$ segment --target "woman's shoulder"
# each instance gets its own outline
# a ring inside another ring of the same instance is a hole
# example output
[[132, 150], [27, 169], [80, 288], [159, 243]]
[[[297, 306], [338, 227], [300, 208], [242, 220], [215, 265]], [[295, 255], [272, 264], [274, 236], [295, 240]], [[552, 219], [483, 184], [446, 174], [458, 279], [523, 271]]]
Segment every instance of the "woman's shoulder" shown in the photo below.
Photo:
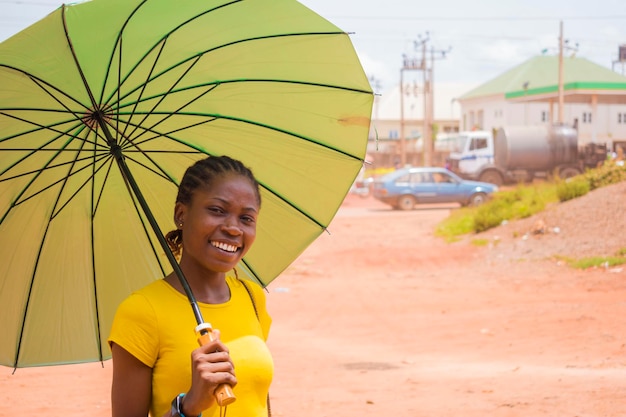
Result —
[[239, 288], [246, 291], [255, 297], [261, 297], [265, 298], [264, 289], [258, 283], [251, 280], [246, 279], [242, 279], [228, 275], [227, 275], [226, 279], [228, 283], [231, 288]]
[[149, 304], [160, 303], [171, 294], [170, 286], [164, 279], [158, 279], [134, 291], [125, 299], [123, 304], [129, 304], [133, 305], [142, 304]]

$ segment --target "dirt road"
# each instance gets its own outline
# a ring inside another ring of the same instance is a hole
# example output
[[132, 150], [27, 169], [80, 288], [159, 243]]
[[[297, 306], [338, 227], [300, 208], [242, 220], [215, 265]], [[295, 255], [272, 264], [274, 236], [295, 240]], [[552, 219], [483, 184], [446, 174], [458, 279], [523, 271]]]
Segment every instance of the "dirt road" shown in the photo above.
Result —
[[[268, 287], [268, 306], [275, 321], [268, 341], [275, 357], [276, 373], [271, 393], [274, 416], [296, 417], [439, 416], [453, 417], [626, 416], [626, 325], [626, 274], [622, 269], [576, 271], [551, 261], [516, 262], [498, 260], [488, 254], [489, 247], [478, 248], [464, 241], [448, 245], [432, 235], [433, 226], [448, 215], [449, 207], [421, 207], [410, 212], [396, 212], [372, 200], [349, 196], [327, 233], [321, 237], [280, 277]], [[14, 376], [6, 367], [0, 373], [0, 416], [29, 415], [109, 417], [110, 362], [106, 362], [103, 369], [100, 364], [18, 370]]]
[[464, 242], [448, 245], [432, 235], [433, 226], [449, 214], [446, 208], [422, 207], [410, 212], [395, 212], [372, 201], [349, 198], [330, 228], [331, 235], [323, 236], [274, 284], [270, 295], [271, 307], [276, 319], [271, 341], [278, 369], [273, 394], [277, 416], [461, 416], [465, 417], [554, 416], [626, 416], [626, 329], [622, 322], [626, 312], [626, 274], [621, 270], [576, 271], [551, 261], [523, 262], [487, 261], [489, 248], [476, 248]]

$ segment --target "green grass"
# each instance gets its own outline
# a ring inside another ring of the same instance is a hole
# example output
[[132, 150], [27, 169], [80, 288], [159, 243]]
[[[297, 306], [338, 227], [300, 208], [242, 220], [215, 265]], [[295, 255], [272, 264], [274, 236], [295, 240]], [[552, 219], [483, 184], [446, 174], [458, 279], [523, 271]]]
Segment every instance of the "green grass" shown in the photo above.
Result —
[[545, 209], [548, 204], [558, 201], [554, 184], [546, 183], [527, 187], [521, 184], [512, 190], [499, 192], [488, 202], [478, 207], [469, 207], [454, 211], [448, 218], [438, 225], [435, 234], [449, 241], [458, 240], [460, 236], [472, 233], [479, 233], [498, 226], [504, 222], [528, 217]]
[[[449, 217], [439, 224], [434, 233], [448, 242], [459, 240], [465, 235], [473, 233], [479, 233], [500, 225], [504, 222], [525, 218], [542, 211], [550, 204], [555, 204], [585, 195], [591, 190], [626, 180], [626, 166], [619, 166], [613, 163], [605, 163], [603, 166], [567, 180], [556, 179], [551, 182], [547, 182], [535, 185], [519, 185], [511, 190], [498, 192], [490, 201], [478, 207], [468, 207], [452, 211]], [[602, 257], [589, 257], [578, 259], [574, 259], [562, 256], [555, 256], [571, 267], [579, 269], [597, 268], [602, 267], [607, 268], [626, 264], [626, 247], [619, 250], [614, 256]], [[472, 244], [479, 246], [489, 245], [488, 239], [473, 239]]]
[[[481, 247], [489, 245], [490, 242], [492, 242], [488, 239], [473, 239], [471, 242], [473, 245]], [[496, 243], [498, 242], [496, 241], [495, 241]]]
[[531, 185], [519, 185], [511, 190], [497, 192], [490, 201], [478, 207], [468, 207], [453, 211], [450, 216], [437, 226], [435, 234], [450, 242], [458, 240], [463, 236], [472, 233], [479, 233], [500, 225], [506, 221], [511, 221], [528, 217], [542, 211], [549, 205], [579, 197], [594, 189], [626, 180], [626, 166], [619, 166], [614, 163], [607, 162], [602, 167], [590, 170], [576, 177], [566, 180], [555, 179], [554, 181]]
[[607, 268], [621, 265], [626, 264], [626, 256], [615, 255], [617, 256], [601, 257], [588, 257], [577, 259], [561, 256], [556, 256], [556, 258], [561, 260], [571, 267], [578, 269], [600, 268], [601, 267]]

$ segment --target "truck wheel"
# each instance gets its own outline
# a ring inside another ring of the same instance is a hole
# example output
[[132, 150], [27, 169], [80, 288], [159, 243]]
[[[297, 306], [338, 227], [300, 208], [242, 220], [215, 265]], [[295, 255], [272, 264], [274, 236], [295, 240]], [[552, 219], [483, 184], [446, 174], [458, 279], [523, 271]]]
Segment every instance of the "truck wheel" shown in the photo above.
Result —
[[578, 168], [570, 167], [565, 167], [559, 171], [559, 177], [562, 179], [567, 179], [581, 174], [581, 172]]
[[409, 195], [404, 195], [400, 197], [399, 198], [397, 204], [397, 208], [401, 210], [412, 210], [416, 203], [416, 199], [413, 196]]
[[503, 180], [502, 175], [498, 172], [494, 170], [490, 170], [481, 174], [479, 178], [479, 181], [485, 182], [493, 184], [497, 186], [501, 186], [503, 184]]

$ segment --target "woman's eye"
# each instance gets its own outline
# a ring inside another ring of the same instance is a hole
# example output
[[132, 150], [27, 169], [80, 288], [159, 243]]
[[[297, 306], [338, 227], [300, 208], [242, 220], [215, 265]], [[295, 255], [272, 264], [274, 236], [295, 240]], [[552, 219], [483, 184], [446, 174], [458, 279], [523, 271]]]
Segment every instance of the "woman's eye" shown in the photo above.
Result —
[[253, 223], [257, 220], [253, 217], [249, 216], [243, 216], [242, 219], [244, 222]]

